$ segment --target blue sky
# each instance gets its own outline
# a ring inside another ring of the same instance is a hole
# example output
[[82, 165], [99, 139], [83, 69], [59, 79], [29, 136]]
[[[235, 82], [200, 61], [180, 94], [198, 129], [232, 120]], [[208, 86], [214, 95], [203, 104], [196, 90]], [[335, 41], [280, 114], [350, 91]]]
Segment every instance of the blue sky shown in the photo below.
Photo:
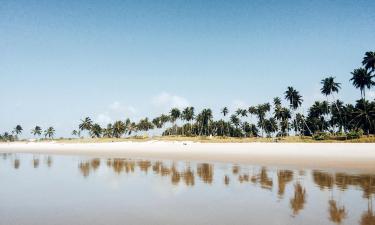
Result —
[[[4, 1], [0, 4], [0, 132], [11, 129], [17, 124], [23, 125], [27, 134], [36, 123], [44, 127], [52, 125], [56, 127], [57, 136], [67, 136], [83, 117], [89, 116], [103, 124], [112, 120], [129, 117], [135, 119], [145, 116], [153, 117], [173, 106], [195, 105], [198, 109], [209, 106], [217, 113], [224, 105], [233, 108], [271, 101], [273, 97], [282, 95], [288, 85], [293, 85], [304, 97], [304, 107], [322, 97], [319, 93], [321, 78], [334, 75], [343, 86], [339, 98], [351, 103], [361, 95], [349, 82], [351, 71], [359, 66], [365, 51], [374, 50], [375, 30], [375, 1], [193, 1], [157, 1], [114, 1], [56, 1], [50, 0]], [[369, 95], [375, 97], [373, 90]]]

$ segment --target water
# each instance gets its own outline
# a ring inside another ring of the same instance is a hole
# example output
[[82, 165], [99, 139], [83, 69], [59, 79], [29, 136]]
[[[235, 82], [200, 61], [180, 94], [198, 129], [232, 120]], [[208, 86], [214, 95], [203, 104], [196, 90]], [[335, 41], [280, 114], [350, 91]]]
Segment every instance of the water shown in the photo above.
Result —
[[76, 156], [55, 156], [23, 154], [3, 154], [0, 160], [0, 224], [8, 225], [87, 224], [94, 225], [103, 224], [107, 225], [116, 224], [163, 224], [216, 225], [269, 224], [300, 224], [350, 224], [375, 225], [375, 216], [373, 205], [375, 190], [375, 174], [352, 171], [297, 169], [216, 163], [136, 159], [104, 158], [95, 158]]

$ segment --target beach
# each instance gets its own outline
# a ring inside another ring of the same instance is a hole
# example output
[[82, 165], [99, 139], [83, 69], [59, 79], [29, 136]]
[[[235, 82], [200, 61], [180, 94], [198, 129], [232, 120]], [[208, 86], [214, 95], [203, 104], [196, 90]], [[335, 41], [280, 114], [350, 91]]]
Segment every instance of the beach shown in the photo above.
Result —
[[57, 155], [80, 155], [94, 157], [125, 158], [141, 158], [188, 161], [226, 162], [230, 163], [263, 165], [274, 166], [283, 166], [317, 168], [350, 169], [354, 169], [370, 171], [375, 171], [375, 144], [371, 143], [206, 143], [190, 142], [168, 141], [158, 141], [136, 142], [128, 142], [98, 143], [69, 143], [47, 142], [26, 142], [0, 143], [0, 152], [5, 153], [23, 153]]

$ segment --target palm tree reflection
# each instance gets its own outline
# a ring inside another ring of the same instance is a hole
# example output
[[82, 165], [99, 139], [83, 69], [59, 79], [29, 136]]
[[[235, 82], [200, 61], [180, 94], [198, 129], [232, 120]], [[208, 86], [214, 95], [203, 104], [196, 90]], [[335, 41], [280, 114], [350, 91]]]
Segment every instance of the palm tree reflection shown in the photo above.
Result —
[[297, 215], [301, 209], [302, 210], [304, 207], [305, 202], [306, 204], [306, 197], [307, 197], [305, 188], [301, 187], [303, 186], [298, 182], [294, 185], [294, 196], [290, 201], [290, 206], [293, 212], [293, 215]]
[[341, 224], [344, 219], [346, 218], [347, 214], [346, 210], [344, 206], [338, 206], [337, 202], [334, 200], [329, 200], [329, 207], [328, 209], [330, 217], [329, 215], [330, 222], [331, 221], [335, 223], [340, 224]]
[[278, 194], [280, 198], [282, 198], [285, 192], [285, 188], [287, 184], [293, 180], [293, 172], [289, 170], [280, 170], [277, 175], [278, 177]]

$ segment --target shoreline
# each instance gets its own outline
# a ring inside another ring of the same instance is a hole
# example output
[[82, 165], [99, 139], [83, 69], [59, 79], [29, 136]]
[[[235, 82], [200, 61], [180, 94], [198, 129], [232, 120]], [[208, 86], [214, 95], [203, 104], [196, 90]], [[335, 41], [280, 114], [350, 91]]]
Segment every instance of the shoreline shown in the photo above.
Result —
[[194, 161], [219, 162], [276, 166], [284, 166], [316, 168], [349, 169], [354, 169], [370, 171], [375, 171], [375, 144], [367, 143], [205, 143], [173, 141], [157, 141], [135, 142], [127, 142], [93, 143], [70, 143], [48, 142], [24, 142], [0, 143], [0, 153], [24, 153], [39, 154], [62, 155], [78, 155], [94, 157], [108, 157], [139, 158]]

